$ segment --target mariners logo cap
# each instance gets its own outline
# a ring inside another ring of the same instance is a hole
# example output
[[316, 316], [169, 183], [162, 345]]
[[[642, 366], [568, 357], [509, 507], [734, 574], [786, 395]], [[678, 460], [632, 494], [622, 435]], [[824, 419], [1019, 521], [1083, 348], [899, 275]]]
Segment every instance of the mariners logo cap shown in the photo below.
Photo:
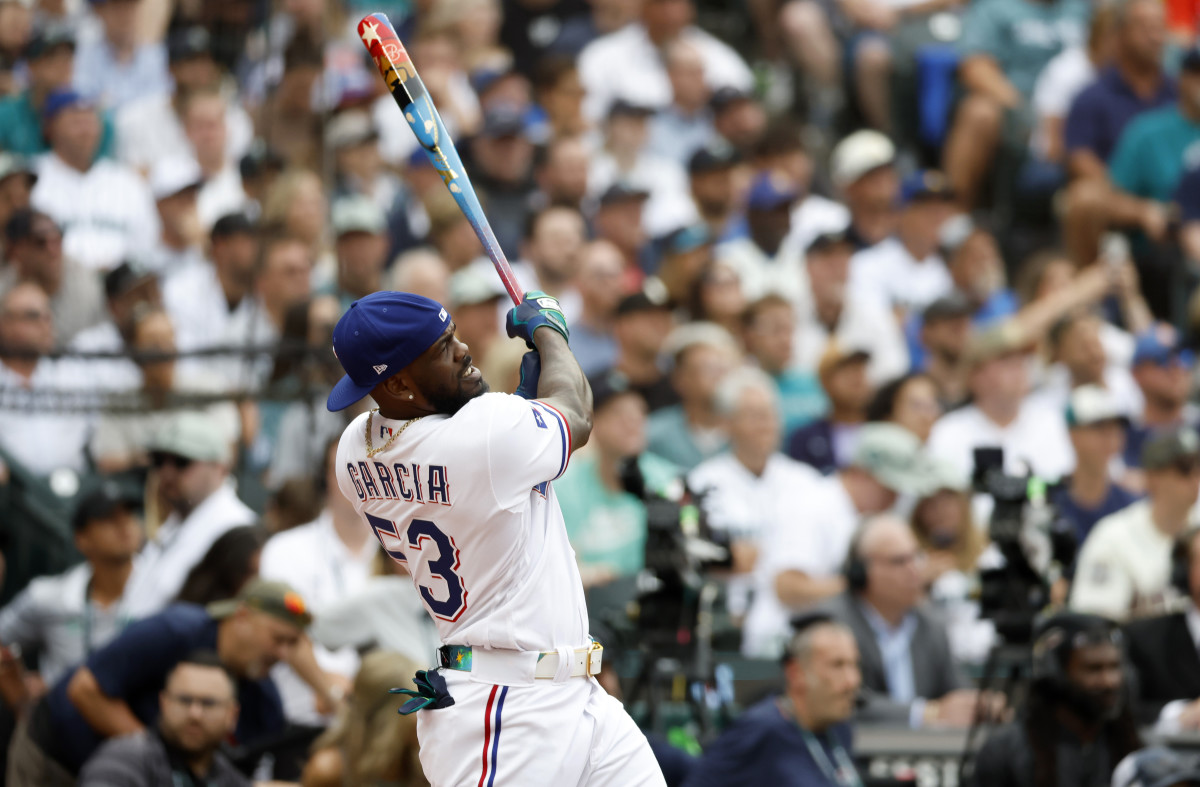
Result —
[[377, 385], [410, 364], [430, 347], [443, 334], [450, 323], [449, 313], [441, 304], [423, 296], [403, 292], [381, 291], [369, 295], [352, 303], [349, 309], [339, 320], [333, 331], [333, 350], [346, 374], [334, 387], [327, 400], [327, 408], [331, 411], [342, 410], [363, 398]]

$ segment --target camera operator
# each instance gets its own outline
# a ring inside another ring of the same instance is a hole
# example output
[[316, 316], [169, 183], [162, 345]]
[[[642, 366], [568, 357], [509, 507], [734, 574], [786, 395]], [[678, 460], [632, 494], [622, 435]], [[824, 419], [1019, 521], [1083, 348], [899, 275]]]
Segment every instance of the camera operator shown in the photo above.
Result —
[[1114, 769], [1123, 757], [1142, 746], [1132, 713], [1125, 699], [1126, 688], [1122, 670], [1122, 636], [1110, 622], [1096, 616], [1065, 611], [1043, 622], [1037, 629], [1033, 649], [1033, 679], [1027, 703], [1019, 719], [999, 728], [990, 735], [976, 758], [971, 785], [975, 787], [1108, 787]]
[[1099, 521], [1083, 545], [1076, 568], [1070, 606], [1077, 611], [1097, 614], [1119, 622], [1161, 613], [1173, 594], [1169, 587], [1170, 558], [1175, 539], [1187, 528], [1200, 490], [1200, 435], [1190, 427], [1176, 427], [1157, 434], [1148, 440], [1142, 452], [1142, 462], [1146, 477], [1147, 497]]
[[[966, 688], [968, 683], [952, 656], [945, 626], [922, 601], [924, 593], [923, 556], [909, 525], [897, 516], [884, 514], [868, 518], [854, 537], [843, 569], [847, 591], [818, 607], [846, 625], [855, 635], [861, 657], [864, 702], [857, 717], [864, 722], [900, 723], [919, 728], [928, 725], [965, 727], [971, 724], [981, 703], [978, 691]], [[982, 704], [990, 715], [1002, 712], [1003, 699], [989, 694]]]
[[793, 620], [795, 632], [783, 657], [786, 686], [782, 696], [771, 696], [750, 708], [709, 747], [691, 772], [685, 787], [726, 787], [771, 785], [775, 787], [860, 787], [862, 782], [849, 756], [851, 738], [850, 720], [861, 680], [858, 651], [852, 632], [826, 614], [812, 613]]
[[1158, 734], [1193, 733], [1200, 729], [1200, 547], [1199, 530], [1193, 529], [1177, 542], [1172, 553], [1171, 583], [1189, 599], [1184, 610], [1161, 616], [1134, 621], [1126, 629], [1130, 660], [1137, 674], [1139, 723], [1154, 724]]

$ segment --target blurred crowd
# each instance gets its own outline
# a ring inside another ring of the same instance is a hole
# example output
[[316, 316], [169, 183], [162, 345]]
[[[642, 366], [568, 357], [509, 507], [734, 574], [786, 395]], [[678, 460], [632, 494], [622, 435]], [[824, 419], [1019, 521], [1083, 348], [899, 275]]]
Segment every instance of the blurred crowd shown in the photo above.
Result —
[[[677, 497], [682, 478], [730, 557], [707, 574], [741, 656], [773, 664], [780, 693], [753, 705], [700, 756], [655, 742], [671, 784], [859, 784], [848, 722], [925, 729], [997, 724], [978, 756], [977, 784], [1128, 785], [1156, 769], [1192, 767], [1169, 751], [1138, 752], [1145, 736], [1200, 732], [1200, 554], [1193, 547], [1200, 469], [1193, 347], [1200, 322], [1200, 9], [1185, 0], [378, 0], [0, 0], [0, 689], [9, 785], [245, 783], [247, 778], [327, 785], [422, 784], [414, 726], [384, 693], [427, 665], [438, 642], [410, 581], [383, 553], [332, 482], [331, 451], [353, 411], [328, 413], [324, 397], [341, 373], [329, 335], [353, 300], [385, 288], [423, 294], [445, 304], [493, 390], [513, 391], [523, 347], [502, 329], [509, 300], [472, 230], [401, 117], [353, 29], [368, 10], [390, 14], [455, 142], [517, 280], [560, 299], [595, 397], [595, 431], [555, 488], [598, 623], [618, 615], [644, 567], [648, 509], [622, 482], [633, 459], [651, 493]], [[994, 503], [971, 479], [987, 449], [1012, 476], [1034, 475], [1076, 544], [1074, 557], [1044, 567], [1057, 614], [1037, 624], [1030, 696], [1018, 702], [977, 681], [1000, 636], [979, 605], [980, 573], [1007, 565], [987, 529]]]

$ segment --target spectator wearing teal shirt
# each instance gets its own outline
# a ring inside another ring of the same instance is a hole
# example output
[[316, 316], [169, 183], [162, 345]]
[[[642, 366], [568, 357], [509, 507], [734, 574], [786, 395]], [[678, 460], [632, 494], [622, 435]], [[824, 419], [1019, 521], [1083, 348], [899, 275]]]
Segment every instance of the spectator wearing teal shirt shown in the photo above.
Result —
[[562, 478], [554, 484], [570, 541], [576, 553], [585, 587], [593, 587], [636, 574], [643, 566], [646, 537], [646, 510], [641, 500], [623, 490], [620, 480], [621, 464], [627, 458], [636, 456], [648, 490], [662, 489], [681, 474], [678, 468], [654, 455], [645, 453], [647, 406], [643, 398], [616, 372], [592, 381], [594, 404], [593, 427], [588, 452], [576, 457]]
[[955, 193], [967, 204], [973, 204], [999, 150], [1024, 150], [1032, 122], [1030, 101], [1037, 78], [1049, 61], [1066, 48], [1083, 44], [1092, 4], [1085, 0], [977, 0], [968, 6], [958, 47], [961, 59], [957, 77], [966, 95], [959, 104], [953, 127], [945, 146], [944, 167]]
[[[75, 43], [70, 31], [60, 27], [50, 26], [38, 33], [28, 46], [26, 54], [31, 85], [22, 93], [0, 100], [0, 149], [31, 158], [50, 149], [43, 132], [42, 111], [46, 97], [57, 90], [70, 87], [74, 61]], [[102, 118], [102, 136], [98, 156], [110, 155], [113, 145], [113, 127], [110, 119], [105, 114]]]
[[1119, 139], [1110, 164], [1110, 176], [1114, 184], [1123, 191], [1136, 197], [1161, 203], [1170, 202], [1185, 172], [1200, 167], [1200, 50], [1193, 49], [1183, 58], [1179, 80], [1179, 99], [1177, 103], [1142, 114], [1128, 124]]
[[792, 367], [795, 327], [794, 311], [789, 301], [772, 293], [747, 306], [743, 319], [743, 338], [748, 354], [756, 360], [761, 369], [770, 375], [776, 386], [780, 400], [780, 412], [784, 423], [783, 432], [789, 433], [822, 417], [828, 409], [828, 400], [815, 373]]

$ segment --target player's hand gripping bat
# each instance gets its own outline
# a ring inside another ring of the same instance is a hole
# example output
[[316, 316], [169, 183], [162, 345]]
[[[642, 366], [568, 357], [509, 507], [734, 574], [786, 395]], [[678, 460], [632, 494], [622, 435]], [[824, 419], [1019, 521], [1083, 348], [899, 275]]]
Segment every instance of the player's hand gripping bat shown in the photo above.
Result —
[[521, 304], [522, 292], [490, 226], [455, 148], [431, 99], [407, 52], [385, 14], [373, 13], [363, 18], [358, 26], [359, 35], [378, 68], [389, 90], [425, 152], [474, 230], [514, 303]]

